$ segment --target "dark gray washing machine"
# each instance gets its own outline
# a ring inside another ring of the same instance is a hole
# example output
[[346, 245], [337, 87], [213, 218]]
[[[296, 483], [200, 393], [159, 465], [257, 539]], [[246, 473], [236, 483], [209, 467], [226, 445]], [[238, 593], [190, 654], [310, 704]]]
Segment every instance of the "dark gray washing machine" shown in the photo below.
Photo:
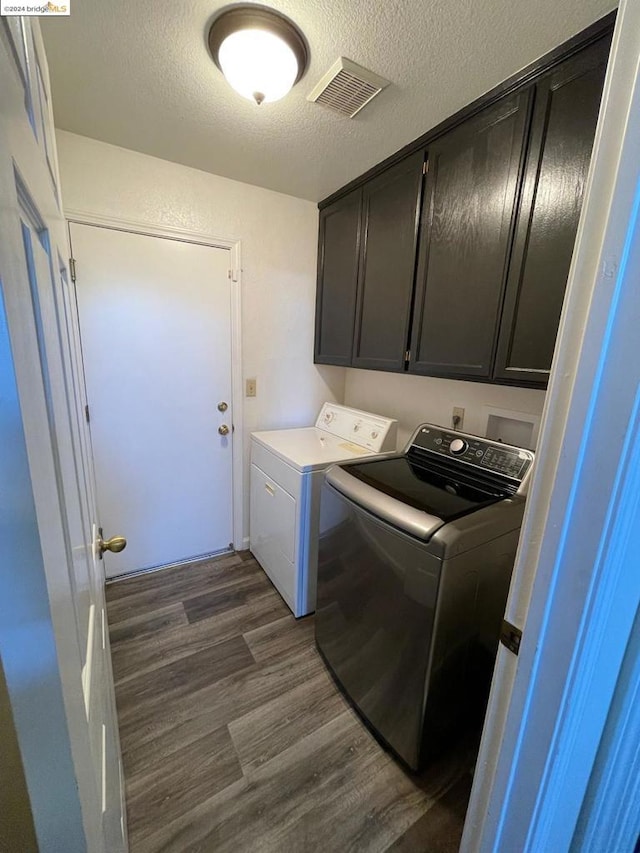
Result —
[[479, 719], [484, 714], [524, 509], [526, 489], [534, 457], [531, 451], [426, 424], [418, 428], [402, 455], [333, 466], [327, 471], [321, 498], [316, 644], [337, 682], [370, 727], [408, 766], [417, 771], [429, 756], [441, 750], [468, 720]]

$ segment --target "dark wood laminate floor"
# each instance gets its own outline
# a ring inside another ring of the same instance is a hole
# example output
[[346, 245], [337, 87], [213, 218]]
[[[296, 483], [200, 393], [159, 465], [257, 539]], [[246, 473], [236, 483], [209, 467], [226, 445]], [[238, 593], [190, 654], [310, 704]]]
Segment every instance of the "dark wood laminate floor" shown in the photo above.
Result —
[[464, 742], [417, 777], [407, 774], [375, 740], [336, 689], [313, 645], [313, 616], [296, 621], [250, 553], [244, 553], [139, 576], [107, 585], [107, 604], [126, 789], [131, 853], [165, 851], [210, 853], [299, 853], [358, 851], [454, 853], [458, 848], [471, 782], [472, 742]]

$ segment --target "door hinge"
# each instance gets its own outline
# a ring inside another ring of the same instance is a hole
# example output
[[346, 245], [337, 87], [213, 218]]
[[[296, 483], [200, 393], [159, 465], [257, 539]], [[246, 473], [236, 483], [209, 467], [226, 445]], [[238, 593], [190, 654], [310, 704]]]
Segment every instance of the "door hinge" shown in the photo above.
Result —
[[90, 423], [90, 413], [89, 406], [87, 403], [84, 408], [85, 414], [85, 418], [87, 423]]
[[408, 351], [405, 351], [404, 358], [405, 363], [408, 364], [410, 360], [411, 355], [410, 350], [406, 350]]
[[428, 172], [429, 170], [429, 163], [428, 159], [424, 161], [423, 166], [423, 173], [425, 176]]
[[71, 279], [74, 284], [76, 281], [76, 263], [74, 258], [70, 256], [69, 261], [69, 266]]
[[500, 642], [515, 655], [519, 655], [519, 650], [523, 632], [505, 619], [503, 619], [500, 637]]

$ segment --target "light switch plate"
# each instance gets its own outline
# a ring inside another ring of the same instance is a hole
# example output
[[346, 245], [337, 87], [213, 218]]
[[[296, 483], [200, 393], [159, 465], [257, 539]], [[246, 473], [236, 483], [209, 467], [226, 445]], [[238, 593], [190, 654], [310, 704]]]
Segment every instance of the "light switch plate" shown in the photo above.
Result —
[[257, 391], [257, 381], [254, 377], [249, 379], [246, 379], [246, 383], [245, 394], [246, 397], [256, 397]]

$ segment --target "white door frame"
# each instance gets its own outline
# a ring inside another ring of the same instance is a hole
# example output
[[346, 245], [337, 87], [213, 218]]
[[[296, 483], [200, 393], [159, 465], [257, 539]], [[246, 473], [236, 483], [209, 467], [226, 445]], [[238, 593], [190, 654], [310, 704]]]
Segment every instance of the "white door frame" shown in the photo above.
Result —
[[242, 273], [240, 240], [228, 240], [211, 234], [174, 227], [160, 226], [141, 221], [105, 216], [75, 208], [65, 208], [64, 212], [68, 223], [90, 225], [149, 236], [225, 249], [229, 251], [230, 277], [233, 284], [231, 291], [231, 372], [233, 427], [232, 456], [233, 544], [236, 550], [243, 549], [244, 506], [243, 499], [244, 436], [244, 403], [242, 366], [241, 313]]
[[[589, 176], [546, 402], [538, 454], [505, 618], [524, 629], [519, 657], [500, 647], [461, 850], [468, 852], [601, 850], [603, 833], [616, 850], [633, 850], [640, 827], [633, 780], [640, 772], [636, 721], [628, 711], [628, 698], [638, 691], [639, 667], [623, 666], [640, 601], [640, 359], [640, 27], [640, 3], [622, 0], [618, 15]], [[598, 816], [615, 823], [595, 828]]]

